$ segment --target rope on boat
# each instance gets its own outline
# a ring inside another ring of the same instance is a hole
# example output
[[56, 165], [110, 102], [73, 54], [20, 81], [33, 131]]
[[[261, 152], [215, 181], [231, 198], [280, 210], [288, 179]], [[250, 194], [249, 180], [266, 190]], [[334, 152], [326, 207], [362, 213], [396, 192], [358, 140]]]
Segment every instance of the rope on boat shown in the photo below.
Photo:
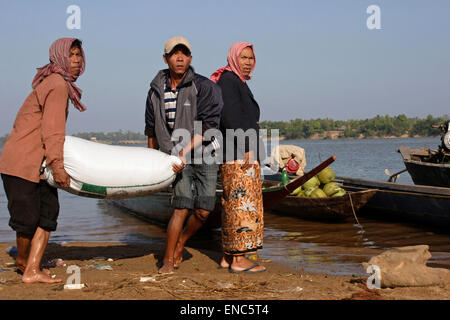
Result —
[[364, 231], [364, 230], [362, 226], [359, 222], [356, 215], [352, 200], [350, 192], [347, 192], [349, 196], [350, 202], [352, 209], [353, 214], [357, 223], [357, 225], [362, 231], [363, 233]]

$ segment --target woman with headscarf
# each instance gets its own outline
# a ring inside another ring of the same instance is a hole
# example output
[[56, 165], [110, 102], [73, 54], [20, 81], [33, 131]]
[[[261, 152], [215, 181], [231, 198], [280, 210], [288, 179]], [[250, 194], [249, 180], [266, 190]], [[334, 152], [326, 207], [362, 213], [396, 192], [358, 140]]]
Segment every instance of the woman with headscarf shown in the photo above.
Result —
[[[266, 271], [264, 267], [246, 258], [246, 254], [253, 253], [262, 248], [263, 240], [263, 210], [262, 187], [260, 177], [259, 152], [259, 120], [260, 112], [259, 107], [246, 82], [250, 78], [255, 66], [255, 56], [252, 43], [238, 42], [232, 45], [228, 54], [228, 65], [218, 70], [211, 75], [211, 80], [215, 82], [221, 87], [224, 104], [222, 111], [220, 128], [224, 137], [224, 160], [221, 169], [221, 177], [223, 188], [222, 204], [223, 208], [222, 219], [222, 244], [224, 254], [218, 268], [228, 268], [231, 273], [252, 273]], [[242, 139], [230, 134], [228, 129], [238, 134], [235, 130], [242, 129], [248, 136]]]
[[17, 272], [22, 274], [22, 281], [26, 283], [34, 283], [39, 282], [50, 283], [61, 282], [61, 279], [52, 279], [49, 270], [40, 270], [40, 263], [48, 242], [50, 232], [56, 230], [59, 207], [57, 190], [46, 183], [41, 174], [41, 166], [44, 159], [51, 168], [56, 183], [63, 187], [68, 187], [70, 183], [70, 178], [64, 168], [63, 149], [65, 137], [65, 127], [68, 114], [68, 99], [80, 111], [86, 110], [85, 106], [80, 102], [81, 91], [74, 83], [84, 71], [85, 65], [85, 57], [80, 40], [72, 38], [62, 38], [55, 41], [51, 46], [49, 52], [50, 63], [39, 69], [31, 84], [33, 89], [18, 112], [13, 126], [0, 156], [0, 171], [8, 201], [8, 207], [10, 214], [9, 226], [16, 232], [16, 237], [18, 253], [16, 259]]

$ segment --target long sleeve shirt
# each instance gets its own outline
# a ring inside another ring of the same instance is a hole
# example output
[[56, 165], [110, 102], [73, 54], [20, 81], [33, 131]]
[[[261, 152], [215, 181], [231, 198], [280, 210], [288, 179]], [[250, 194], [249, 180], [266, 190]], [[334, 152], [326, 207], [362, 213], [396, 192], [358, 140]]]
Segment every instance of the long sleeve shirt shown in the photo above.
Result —
[[[254, 143], [256, 148], [255, 153], [259, 160], [264, 160], [265, 154], [261, 159], [260, 150], [261, 143], [259, 140], [259, 127], [260, 109], [252, 93], [246, 83], [242, 82], [238, 76], [233, 72], [225, 70], [221, 77], [217, 83], [221, 88], [224, 105], [222, 110], [220, 126], [223, 135], [224, 143], [224, 159], [228, 160], [244, 159], [245, 153], [251, 150], [251, 146], [250, 139], [255, 139]], [[245, 140], [245, 144], [242, 145], [236, 137], [233, 141], [227, 141], [227, 129], [232, 129], [234, 130], [241, 129], [245, 132], [250, 129], [255, 133], [255, 136], [247, 136]]]
[[63, 149], [65, 137], [65, 127], [68, 114], [68, 85], [61, 75], [57, 74], [51, 74], [42, 81], [29, 95], [18, 112], [14, 124], [13, 128], [8, 137], [0, 156], [0, 172], [6, 174], [19, 177], [32, 182], [39, 182], [40, 178], [40, 168], [44, 158], [53, 172], [64, 169], [64, 164]]

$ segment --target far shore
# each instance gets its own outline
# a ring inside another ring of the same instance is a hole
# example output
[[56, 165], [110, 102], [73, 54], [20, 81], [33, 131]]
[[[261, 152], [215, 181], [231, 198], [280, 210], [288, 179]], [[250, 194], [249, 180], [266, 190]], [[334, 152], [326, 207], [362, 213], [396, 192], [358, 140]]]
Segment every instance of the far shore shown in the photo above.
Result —
[[[374, 139], [396, 139], [417, 138], [438, 138], [441, 136], [424, 136], [416, 135], [412, 137], [406, 134], [399, 136], [380, 136], [382, 137], [374, 136], [368, 137], [361, 135], [358, 137], [341, 137], [331, 133], [326, 132], [323, 134], [317, 134], [317, 133], [310, 137], [305, 139], [304, 138], [300, 139], [299, 138], [293, 139], [288, 139], [284, 136], [279, 136], [279, 141], [290, 140], [351, 140]], [[146, 144], [147, 140], [121, 140], [115, 144], [122, 145]], [[97, 140], [96, 142], [111, 144], [112, 142], [103, 141]], [[270, 136], [263, 140], [268, 141], [274, 140]]]
[[[289, 139], [284, 136], [279, 136], [279, 141], [290, 140], [288, 141], [295, 140], [351, 140], [374, 139], [395, 139], [418, 138], [440, 138], [440, 135], [432, 136], [424, 136], [416, 135], [412, 137], [406, 134], [399, 136], [382, 136], [380, 137], [376, 136], [372, 136], [368, 137], [361, 135], [358, 137], [342, 137], [338, 135], [328, 132], [321, 134], [317, 134], [317, 133], [312, 136], [308, 138], [301, 138]], [[89, 140], [96, 142], [105, 144], [128, 145], [132, 145], [145, 144], [148, 142], [145, 140], [121, 140], [117, 142], [107, 141], [103, 140], [93, 139], [94, 137]], [[270, 136], [264, 139], [266, 141], [272, 141]], [[3, 147], [3, 143], [0, 147], [1, 148]]]
[[[301, 138], [289, 139], [284, 136], [280, 136], [279, 139], [280, 141], [287, 140], [291, 141], [292, 140], [351, 140], [374, 139], [396, 139], [417, 138], [439, 138], [439, 135], [435, 136], [419, 136], [421, 135], [410, 136], [406, 134], [399, 136], [380, 136], [382, 137], [376, 136], [367, 136], [361, 135], [357, 137], [343, 137], [334, 134], [330, 134], [326, 132], [327, 133], [321, 134], [317, 134], [317, 133], [312, 136], [308, 138]], [[273, 140], [269, 136], [266, 140], [267, 141]]]

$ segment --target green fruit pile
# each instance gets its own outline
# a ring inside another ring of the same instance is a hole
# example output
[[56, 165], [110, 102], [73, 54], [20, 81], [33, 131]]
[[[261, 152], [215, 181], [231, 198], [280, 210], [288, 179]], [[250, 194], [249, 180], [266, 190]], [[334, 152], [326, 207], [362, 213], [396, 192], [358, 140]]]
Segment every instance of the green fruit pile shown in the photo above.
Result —
[[346, 191], [342, 188], [334, 181], [335, 175], [334, 171], [329, 166], [320, 172], [302, 185], [296, 189], [290, 194], [291, 196], [304, 197], [318, 198], [335, 197], [346, 195]]

